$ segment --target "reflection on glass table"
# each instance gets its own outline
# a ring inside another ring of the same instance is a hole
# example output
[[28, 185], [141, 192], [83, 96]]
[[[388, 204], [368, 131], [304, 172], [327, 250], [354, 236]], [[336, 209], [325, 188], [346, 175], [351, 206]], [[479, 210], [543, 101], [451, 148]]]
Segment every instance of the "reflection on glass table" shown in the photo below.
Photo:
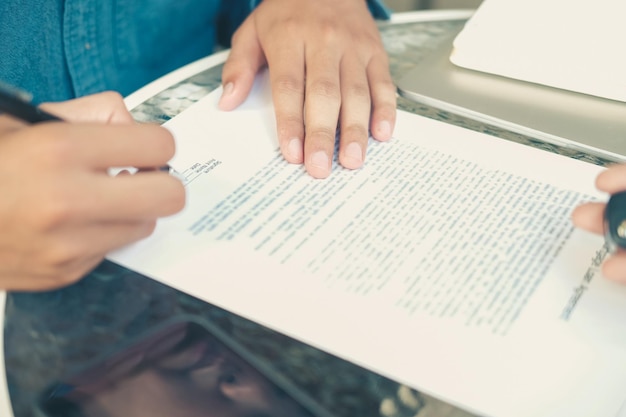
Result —
[[231, 338], [208, 322], [181, 321], [177, 320], [145, 335], [119, 351], [109, 355], [81, 372], [53, 384], [42, 399], [41, 407], [50, 417], [127, 417], [184, 415], [188, 417], [230, 416], [253, 417], [271, 416], [282, 417], [323, 417], [331, 415], [316, 404], [307, 394], [274, 373], [270, 364], [259, 361]]
[[[100, 401], [109, 400], [120, 406], [119, 395], [133, 394], [133, 402], [144, 397], [141, 388], [159, 389], [158, 400], [166, 400], [164, 391], [173, 392], [185, 387], [186, 395], [203, 392], [205, 381], [196, 377], [209, 369], [204, 369], [218, 350], [206, 328], [222, 342], [236, 349], [236, 354], [248, 360], [257, 371], [246, 367], [250, 375], [266, 374], [285, 392], [290, 394], [314, 416], [415, 416], [424, 405], [424, 398], [414, 390], [214, 306], [106, 261], [97, 270], [75, 285], [61, 290], [37, 294], [13, 293], [7, 299], [6, 337], [7, 375], [15, 417], [30, 416], [90, 416], [94, 414], [71, 414], [69, 410], [92, 413], [97, 409], [104, 412]], [[96, 416], [131, 415], [129, 410], [114, 408]], [[221, 373], [222, 380], [232, 382], [220, 387], [233, 394], [232, 375]], [[180, 328], [164, 326], [171, 322], [179, 324]], [[47, 404], [45, 411], [40, 407], [44, 399]], [[162, 377], [179, 373], [174, 379]], [[158, 410], [167, 410], [162, 403]]]

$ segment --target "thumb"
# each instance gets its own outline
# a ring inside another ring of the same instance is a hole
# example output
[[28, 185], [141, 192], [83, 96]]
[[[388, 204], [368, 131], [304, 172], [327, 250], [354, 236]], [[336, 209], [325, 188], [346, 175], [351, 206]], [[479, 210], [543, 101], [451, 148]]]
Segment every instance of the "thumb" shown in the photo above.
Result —
[[224, 65], [222, 77], [223, 92], [219, 102], [219, 108], [222, 110], [232, 110], [241, 104], [247, 97], [252, 87], [255, 76], [259, 69], [265, 65], [266, 61], [264, 53], [258, 39], [255, 23], [251, 15], [242, 24], [233, 36], [231, 51], [227, 60]]

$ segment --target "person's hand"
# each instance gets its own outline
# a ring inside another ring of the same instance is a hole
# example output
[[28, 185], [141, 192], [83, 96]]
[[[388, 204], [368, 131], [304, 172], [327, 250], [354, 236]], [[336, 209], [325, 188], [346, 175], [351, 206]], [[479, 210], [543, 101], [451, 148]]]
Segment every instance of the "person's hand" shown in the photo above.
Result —
[[264, 0], [233, 35], [231, 52], [223, 71], [224, 92], [220, 102], [220, 109], [230, 110], [242, 103], [250, 91], [256, 72], [267, 63], [269, 68], [280, 149], [286, 160], [292, 163], [304, 163], [308, 172], [314, 177], [323, 178], [330, 174], [337, 125], [341, 125], [339, 161], [345, 168], [359, 168], [364, 161], [369, 132], [376, 139], [385, 141], [391, 138], [395, 122], [396, 102], [395, 89], [389, 72], [387, 56], [382, 44], [377, 27], [369, 12], [365, 0]]
[[61, 102], [51, 103], [44, 103], [39, 106], [44, 110], [60, 117], [64, 120], [76, 123], [84, 122], [89, 123], [118, 124], [133, 124], [134, 120], [129, 112], [124, 105], [123, 98], [116, 92], [110, 91]]
[[[603, 234], [604, 216], [605, 203], [593, 202], [589, 202], [576, 207], [572, 214], [572, 218], [574, 225], [585, 230], [598, 234]], [[599, 174], [596, 180], [596, 185], [598, 189], [607, 193], [612, 194], [626, 190], [626, 163], [613, 166]], [[606, 259], [602, 266], [602, 272], [604, 276], [610, 279], [626, 283], [626, 250], [619, 250]]]
[[[174, 143], [169, 131], [157, 126], [134, 124], [119, 95], [110, 92], [69, 102], [45, 105], [45, 110], [76, 123], [52, 122], [29, 126], [7, 116], [0, 116], [0, 231], [0, 288], [15, 290], [40, 290], [58, 287], [77, 280], [98, 264], [109, 251], [149, 235], [158, 217], [173, 214], [183, 207], [185, 199], [183, 184], [162, 171], [112, 177], [108, 173], [109, 167], [156, 167], [164, 165], [174, 154]], [[85, 123], [86, 119], [111, 124]]]

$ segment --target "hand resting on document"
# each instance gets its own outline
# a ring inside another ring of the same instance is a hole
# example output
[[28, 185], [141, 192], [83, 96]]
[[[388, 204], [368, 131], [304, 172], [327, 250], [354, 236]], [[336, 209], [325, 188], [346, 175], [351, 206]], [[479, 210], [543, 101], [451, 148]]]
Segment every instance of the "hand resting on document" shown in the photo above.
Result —
[[[606, 203], [590, 202], [581, 205], [574, 210], [572, 217], [574, 224], [578, 227], [599, 234], [604, 234], [604, 212]], [[626, 191], [626, 164], [617, 164], [599, 174], [596, 180], [596, 185], [599, 190], [611, 194]], [[610, 279], [621, 282], [626, 283], [626, 251], [620, 249], [608, 257], [602, 265], [602, 271], [603, 275]]]
[[179, 181], [163, 172], [157, 171], [113, 177], [108, 174], [108, 168], [125, 166], [154, 167], [165, 165], [174, 154], [174, 142], [168, 131], [158, 126], [134, 124], [120, 96], [114, 93], [103, 93], [61, 103], [42, 105], [45, 110], [73, 123], [55, 122], [28, 125], [6, 115], [0, 115], [0, 249], [0, 288], [11, 290], [40, 290], [54, 288], [74, 282], [98, 264], [108, 251], [149, 235], [153, 231], [157, 218], [175, 213], [183, 207], [185, 200], [184, 187]]
[[267, 63], [269, 69], [280, 148], [285, 159], [292, 163], [304, 163], [308, 173], [317, 178], [325, 178], [330, 174], [337, 126], [341, 125], [339, 159], [341, 165], [350, 169], [360, 168], [364, 161], [369, 132], [377, 140], [385, 141], [391, 139], [396, 117], [396, 91], [389, 72], [388, 58], [375, 23], [364, 0], [264, 0], [243, 23], [233, 37], [231, 52], [222, 74], [224, 92], [219, 105], [222, 110], [231, 110], [243, 102], [250, 91], [256, 72]]

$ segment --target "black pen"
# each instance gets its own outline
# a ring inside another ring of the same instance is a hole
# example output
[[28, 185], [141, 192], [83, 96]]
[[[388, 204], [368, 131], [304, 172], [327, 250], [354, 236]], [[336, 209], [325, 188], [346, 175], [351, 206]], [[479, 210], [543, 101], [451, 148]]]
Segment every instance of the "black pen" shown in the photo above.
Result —
[[[61, 118], [44, 111], [37, 106], [33, 104], [31, 95], [16, 88], [0, 83], [0, 114], [5, 113], [30, 124], [34, 124], [53, 121], [63, 121]], [[160, 171], [168, 172], [168, 173], [183, 181], [182, 176], [168, 165], [157, 168]]]
[[626, 192], [620, 192], [610, 196], [609, 200], [605, 207], [604, 216], [604, 233], [607, 246], [610, 253], [615, 253], [618, 249], [625, 250], [626, 248]]
[[6, 113], [29, 124], [33, 124], [50, 121], [63, 121], [58, 117], [53, 115], [42, 110], [31, 102], [31, 95], [15, 88], [0, 83], [0, 113]]

